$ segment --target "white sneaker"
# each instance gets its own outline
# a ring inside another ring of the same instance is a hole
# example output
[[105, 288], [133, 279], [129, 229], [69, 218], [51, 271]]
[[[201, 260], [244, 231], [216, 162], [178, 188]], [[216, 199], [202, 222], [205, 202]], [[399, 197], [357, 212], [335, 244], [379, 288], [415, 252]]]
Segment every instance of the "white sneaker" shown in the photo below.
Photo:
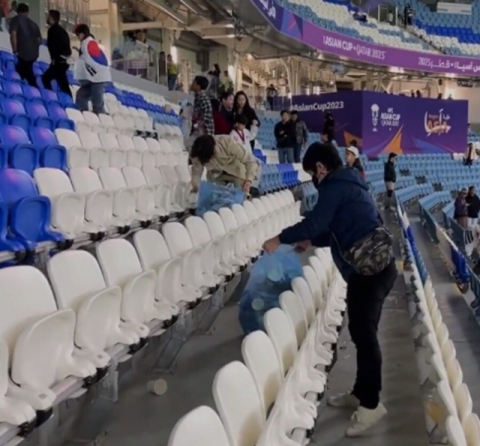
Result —
[[346, 431], [346, 437], [354, 437], [358, 436], [381, 420], [387, 413], [387, 411], [383, 404], [379, 403], [376, 409], [371, 410], [360, 406], [356, 412], [352, 416], [352, 422], [350, 427]]
[[360, 405], [359, 400], [353, 395], [349, 393], [340, 394], [335, 396], [330, 396], [327, 401], [328, 405], [334, 407], [341, 408], [354, 409], [358, 409]]

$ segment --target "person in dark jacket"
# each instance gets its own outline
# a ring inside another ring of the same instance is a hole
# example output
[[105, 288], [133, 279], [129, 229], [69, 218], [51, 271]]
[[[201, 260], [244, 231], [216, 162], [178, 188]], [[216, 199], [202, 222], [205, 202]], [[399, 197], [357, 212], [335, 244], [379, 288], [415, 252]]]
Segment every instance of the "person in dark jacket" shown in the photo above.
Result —
[[327, 111], [325, 114], [324, 125], [323, 130], [323, 134], [326, 141], [330, 143], [335, 140], [335, 121], [333, 116], [331, 112]]
[[276, 124], [274, 128], [274, 135], [276, 139], [276, 147], [278, 151], [279, 163], [282, 164], [292, 164], [295, 162], [294, 157], [294, 149], [296, 142], [296, 134], [295, 123], [290, 119], [290, 115], [286, 109], [281, 112], [281, 121]]
[[390, 208], [393, 194], [395, 189], [396, 178], [396, 174], [395, 163], [397, 155], [394, 153], [390, 153], [384, 167], [384, 179], [386, 190], [386, 198], [385, 207], [386, 209]]
[[470, 186], [467, 195], [465, 199], [468, 207], [468, 227], [477, 227], [478, 219], [480, 211], [480, 199], [476, 193], [476, 190], [474, 186]]
[[304, 249], [311, 245], [318, 247], [330, 247], [334, 262], [347, 284], [347, 308], [351, 338], [357, 349], [357, 378], [352, 392], [329, 398], [328, 402], [331, 406], [358, 409], [345, 435], [353, 437], [357, 436], [380, 420], [386, 413], [386, 409], [380, 402], [382, 358], [377, 336], [378, 325], [384, 301], [394, 285], [397, 275], [395, 260], [392, 254], [386, 267], [375, 275], [362, 275], [349, 263], [345, 259], [345, 252], [362, 242], [384, 225], [367, 185], [355, 169], [345, 168], [337, 150], [330, 144], [313, 143], [308, 149], [303, 159], [303, 169], [310, 174], [318, 190], [318, 200], [312, 211], [300, 222], [282, 231], [280, 235], [267, 241], [263, 246], [266, 253], [273, 253], [280, 244], [294, 244]]
[[359, 171], [363, 179], [365, 180], [365, 172], [361, 161], [359, 157], [359, 151], [357, 147], [357, 140], [352, 140], [349, 147], [347, 147], [345, 153], [346, 161], [347, 165], [356, 169]]
[[220, 106], [218, 110], [214, 109], [213, 113], [215, 128], [215, 134], [217, 135], [221, 134], [225, 135], [229, 135], [233, 128], [235, 121], [235, 116], [233, 110], [233, 102], [234, 98], [233, 94], [227, 91], [228, 92], [223, 92], [220, 98]]
[[294, 149], [294, 157], [295, 163], [300, 163], [301, 157], [302, 149], [306, 147], [307, 142], [308, 138], [308, 129], [306, 123], [298, 117], [298, 111], [294, 110], [290, 112], [291, 119], [294, 124], [295, 128], [296, 139]]
[[247, 120], [247, 124], [246, 129], [249, 130], [253, 138], [251, 142], [252, 151], [254, 149], [256, 136], [258, 132], [258, 128], [260, 127], [260, 122], [258, 117], [255, 111], [251, 106], [249, 102], [248, 98], [245, 92], [240, 91], [235, 94], [234, 100], [233, 109], [235, 116], [242, 114], [246, 116]]
[[45, 72], [42, 77], [42, 81], [45, 88], [50, 90], [52, 89], [51, 82], [55, 79], [60, 90], [70, 96], [72, 96], [67, 76], [69, 66], [67, 59], [71, 56], [72, 52], [70, 45], [70, 39], [68, 33], [60, 24], [60, 12], [57, 10], [49, 10], [47, 21], [49, 28], [47, 38], [47, 45], [51, 60], [50, 66]]
[[458, 193], [454, 203], [454, 219], [458, 225], [465, 229], [469, 228], [468, 227], [468, 205], [466, 199], [467, 191], [464, 187], [462, 190], [458, 191]]

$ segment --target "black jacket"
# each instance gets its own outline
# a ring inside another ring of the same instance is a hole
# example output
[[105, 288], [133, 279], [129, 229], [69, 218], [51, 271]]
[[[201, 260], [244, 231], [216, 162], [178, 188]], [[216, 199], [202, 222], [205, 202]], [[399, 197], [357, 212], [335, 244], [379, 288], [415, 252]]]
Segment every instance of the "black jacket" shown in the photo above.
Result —
[[468, 211], [468, 217], [471, 218], [478, 218], [480, 211], [480, 199], [476, 194], [474, 195], [467, 195], [466, 197], [466, 201], [469, 205], [467, 209]]
[[275, 125], [274, 129], [274, 133], [277, 143], [277, 148], [281, 149], [288, 148], [294, 148], [296, 144], [296, 129], [295, 124], [291, 121], [287, 121], [285, 124], [281, 121]]
[[396, 172], [394, 163], [388, 161], [385, 163], [384, 172], [384, 181], [387, 182], [396, 182]]
[[242, 114], [247, 118], [247, 124], [246, 126], [247, 130], [251, 130], [251, 127], [254, 120], [258, 121], [258, 127], [260, 127], [260, 121], [257, 116], [255, 110], [252, 108], [246, 108], [240, 113], [238, 111], [234, 111], [234, 116], [239, 116], [237, 115]]
[[63, 27], [58, 24], [53, 24], [48, 30], [47, 40], [47, 44], [50, 55], [52, 62], [64, 62], [72, 53], [70, 45], [70, 40], [69, 36], [67, 32]]

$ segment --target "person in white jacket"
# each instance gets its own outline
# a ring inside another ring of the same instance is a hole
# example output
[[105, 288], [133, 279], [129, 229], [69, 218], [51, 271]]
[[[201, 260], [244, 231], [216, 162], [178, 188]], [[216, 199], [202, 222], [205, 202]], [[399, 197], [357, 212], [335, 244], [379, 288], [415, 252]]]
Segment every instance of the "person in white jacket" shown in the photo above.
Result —
[[105, 113], [104, 102], [104, 94], [107, 83], [111, 81], [111, 75], [107, 57], [97, 42], [91, 34], [88, 26], [84, 24], [80, 24], [75, 27], [75, 32], [81, 43], [79, 53], [79, 58], [75, 65], [75, 77], [79, 81], [80, 87], [76, 95], [76, 104], [81, 111], [87, 111], [89, 101], [91, 101], [93, 112], [97, 114]]

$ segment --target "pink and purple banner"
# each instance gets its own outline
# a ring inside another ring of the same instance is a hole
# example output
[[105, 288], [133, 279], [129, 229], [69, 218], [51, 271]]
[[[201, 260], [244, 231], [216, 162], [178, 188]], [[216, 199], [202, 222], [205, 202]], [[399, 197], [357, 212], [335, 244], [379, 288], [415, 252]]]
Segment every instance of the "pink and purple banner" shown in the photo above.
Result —
[[323, 94], [319, 96], [312, 95], [292, 96], [290, 108], [298, 110], [300, 118], [304, 120], [311, 131], [322, 132], [326, 112], [331, 111], [335, 121], [335, 139], [340, 146], [347, 146], [355, 138], [364, 153], [373, 157], [383, 153], [395, 152], [408, 154], [417, 153], [464, 153], [467, 143], [468, 111], [468, 101], [458, 100], [442, 100], [401, 96], [372, 92], [352, 91]]
[[418, 51], [404, 50], [396, 48], [367, 42], [338, 33], [326, 30], [298, 16], [280, 5], [274, 0], [252, 0], [253, 3], [262, 14], [276, 30], [292, 38], [323, 52], [367, 63], [418, 71], [445, 74], [453, 74], [480, 77], [480, 58], [451, 56]]

